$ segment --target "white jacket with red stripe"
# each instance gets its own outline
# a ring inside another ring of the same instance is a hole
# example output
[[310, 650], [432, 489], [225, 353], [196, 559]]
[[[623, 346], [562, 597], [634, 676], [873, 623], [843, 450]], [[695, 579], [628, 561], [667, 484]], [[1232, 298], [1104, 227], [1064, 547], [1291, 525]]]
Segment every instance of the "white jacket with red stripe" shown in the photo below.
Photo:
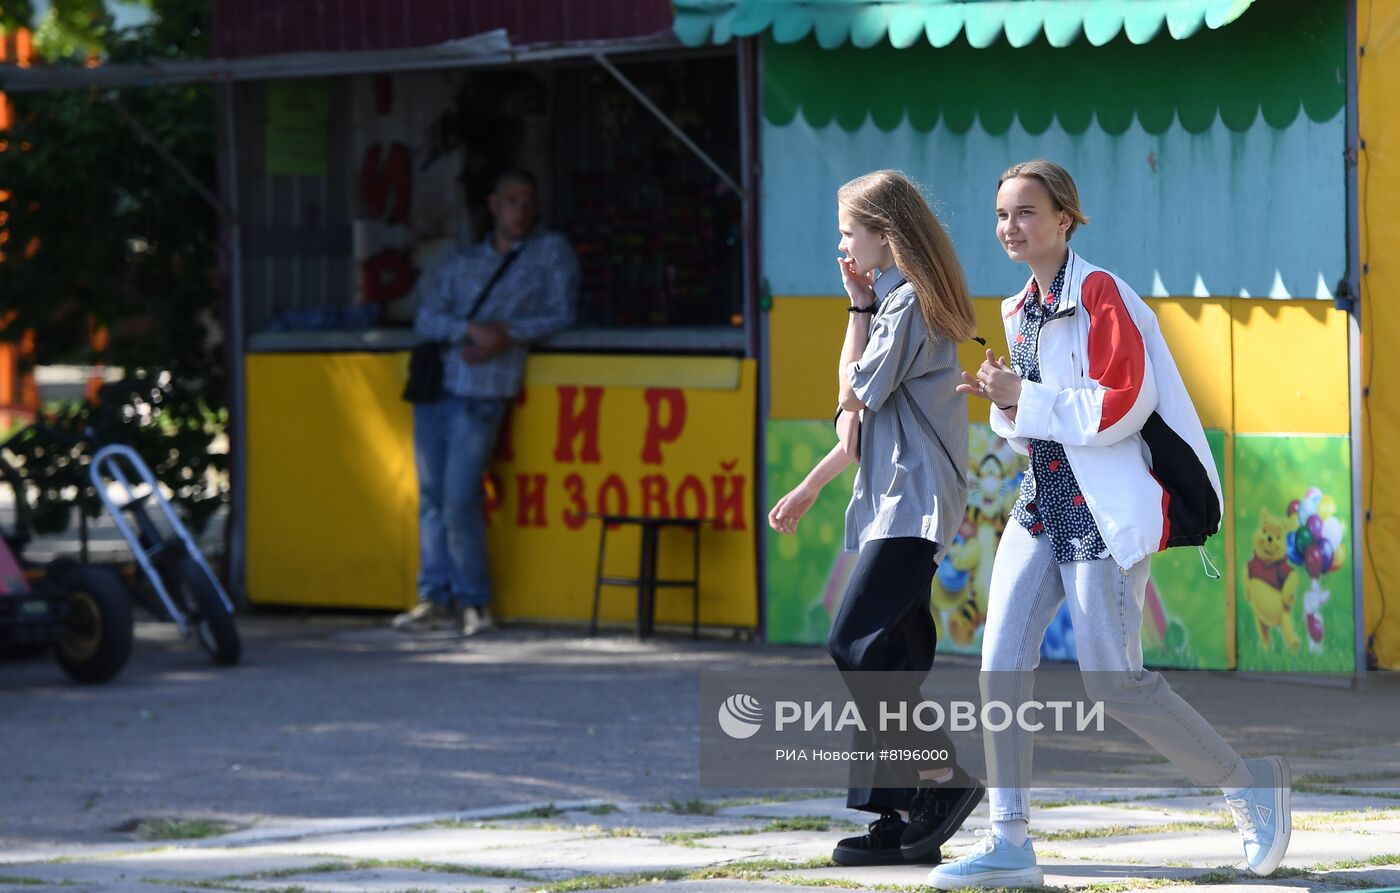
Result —
[[[1152, 553], [1173, 546], [1200, 545], [1219, 529], [1222, 509], [1221, 485], [1201, 423], [1150, 307], [1118, 276], [1087, 263], [1071, 250], [1068, 257], [1064, 288], [1057, 312], [1042, 324], [1038, 346], [1041, 383], [1024, 381], [1014, 423], [993, 404], [990, 413], [991, 428], [1022, 454], [1029, 454], [1030, 440], [1048, 440], [1062, 443], [1088, 506], [1115, 562], [1125, 570]], [[1003, 302], [1002, 312], [1008, 343], [1020, 332], [1027, 288]]]

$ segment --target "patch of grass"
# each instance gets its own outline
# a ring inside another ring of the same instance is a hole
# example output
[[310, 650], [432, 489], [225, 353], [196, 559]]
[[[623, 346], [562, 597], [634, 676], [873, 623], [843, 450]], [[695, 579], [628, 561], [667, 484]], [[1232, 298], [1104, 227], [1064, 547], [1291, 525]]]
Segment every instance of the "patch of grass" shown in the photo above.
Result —
[[610, 838], [642, 838], [648, 836], [640, 829], [631, 826], [606, 829], [604, 836]]
[[762, 831], [767, 832], [784, 832], [797, 831], [828, 832], [833, 824], [830, 819], [823, 817], [803, 816], [801, 817], [781, 818], [772, 820]]
[[1346, 822], [1364, 822], [1400, 818], [1400, 807], [1381, 809], [1377, 808], [1331, 812], [1318, 815], [1293, 816], [1293, 828], [1301, 830], [1319, 830], [1335, 824]]
[[491, 820], [502, 821], [511, 820], [553, 818], [564, 814], [565, 810], [558, 808], [553, 802], [545, 805], [513, 813], [492, 816]]
[[602, 816], [614, 814], [621, 812], [620, 807], [612, 803], [607, 803], [593, 806], [584, 807], [582, 811], [591, 815]]
[[1279, 867], [1270, 876], [1270, 880], [1279, 879], [1301, 879], [1319, 886], [1337, 887], [1357, 889], [1376, 889], [1374, 882], [1362, 878], [1348, 877], [1327, 873], [1320, 873], [1316, 870], [1317, 866], [1307, 868]]
[[1082, 887], [1070, 888], [1059, 887], [1046, 889], [1065, 890], [1073, 889], [1079, 893], [1124, 893], [1138, 890], [1182, 885], [1182, 880], [1178, 878], [1135, 878], [1126, 880], [1094, 883]]
[[346, 861], [328, 861], [307, 867], [278, 869], [240, 875], [233, 875], [217, 879], [211, 883], [216, 884], [239, 881], [247, 881], [274, 880], [302, 874], [317, 874], [345, 870], [350, 867], [353, 863]]
[[47, 886], [51, 885], [49, 881], [29, 877], [0, 875], [0, 885], [21, 886]]
[[666, 811], [679, 815], [693, 815], [710, 816], [715, 814], [720, 807], [716, 803], [699, 799], [679, 800], [673, 799], [667, 804]]
[[1299, 784], [1295, 782], [1292, 787], [1293, 792], [1327, 794], [1345, 796], [1363, 797], [1400, 800], [1400, 790], [1388, 789], [1372, 789], [1341, 787], [1324, 784], [1312, 783]]
[[532, 893], [580, 893], [588, 891], [657, 884], [686, 878], [686, 872], [678, 869], [668, 869], [663, 871], [640, 873], [582, 876], [546, 884], [539, 887], [531, 888]]
[[694, 870], [686, 874], [685, 879], [692, 880], [727, 878], [752, 880], [762, 878], [767, 872], [801, 870], [831, 867], [836, 864], [828, 857], [818, 857], [812, 859], [799, 861], [775, 859], [759, 859], [743, 860]]
[[842, 830], [859, 830], [865, 826], [842, 820], [833, 820], [822, 817], [794, 817], [792, 818], [774, 818], [764, 827], [711, 830], [690, 832], [671, 832], [660, 835], [658, 839], [665, 843], [690, 847], [699, 846], [698, 841], [710, 838], [730, 836], [748, 836], [765, 833], [790, 832], [827, 832], [835, 828]]
[[1226, 869], [1215, 869], [1193, 877], [1189, 879], [1189, 883], [1194, 884], [1211, 885], [1231, 883], [1239, 877], [1237, 872]]
[[168, 819], [155, 818], [142, 820], [133, 828], [138, 839], [155, 841], [203, 839], [229, 833], [235, 826], [225, 823], [196, 819]]
[[1228, 820], [1223, 819], [1213, 822], [1176, 822], [1157, 825], [1134, 826], [1128, 825], [1116, 825], [1093, 828], [1058, 831], [1041, 831], [1036, 833], [1037, 840], [1055, 841], [1096, 839], [1114, 837], [1211, 830], [1234, 830], [1235, 826]]
[[1294, 780], [1295, 787], [1299, 784], [1320, 784], [1368, 781], [1395, 778], [1399, 773], [1395, 771], [1383, 772], [1372, 772], [1348, 774], [1308, 773], [1297, 776]]

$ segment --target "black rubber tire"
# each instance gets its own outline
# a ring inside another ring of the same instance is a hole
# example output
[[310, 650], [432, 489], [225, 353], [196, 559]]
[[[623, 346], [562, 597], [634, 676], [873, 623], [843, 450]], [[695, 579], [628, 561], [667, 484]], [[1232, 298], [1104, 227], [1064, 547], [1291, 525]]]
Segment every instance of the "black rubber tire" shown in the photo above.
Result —
[[117, 575], [106, 569], [80, 565], [67, 572], [59, 582], [67, 604], [63, 632], [54, 648], [55, 657], [61, 668], [75, 681], [86, 683], [106, 682], [116, 676], [127, 663], [133, 647], [133, 618], [128, 594]]
[[188, 556], [176, 562], [170, 572], [170, 586], [174, 598], [184, 611], [200, 646], [217, 665], [232, 665], [238, 663], [242, 650], [241, 642], [234, 617], [225, 606], [219, 594], [198, 563]]

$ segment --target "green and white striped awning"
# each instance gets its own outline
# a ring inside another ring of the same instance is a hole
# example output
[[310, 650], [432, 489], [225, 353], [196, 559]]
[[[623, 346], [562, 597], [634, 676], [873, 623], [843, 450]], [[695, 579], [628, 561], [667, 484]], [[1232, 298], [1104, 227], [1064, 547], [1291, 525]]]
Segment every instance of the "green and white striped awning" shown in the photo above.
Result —
[[674, 0], [676, 34], [685, 45], [723, 44], [735, 37], [747, 37], [769, 32], [778, 43], [794, 43], [813, 34], [823, 48], [835, 48], [847, 42], [864, 49], [887, 39], [894, 48], [906, 48], [925, 38], [934, 47], [947, 46], [962, 33], [970, 45], [980, 49], [993, 45], [1004, 35], [1011, 47], [1024, 47], [1043, 35], [1053, 47], [1069, 46], [1082, 36], [1093, 46], [1105, 45], [1123, 33], [1134, 44], [1148, 43], [1165, 30], [1174, 40], [1186, 39], [1204, 27], [1215, 30], [1237, 19], [1254, 0]]

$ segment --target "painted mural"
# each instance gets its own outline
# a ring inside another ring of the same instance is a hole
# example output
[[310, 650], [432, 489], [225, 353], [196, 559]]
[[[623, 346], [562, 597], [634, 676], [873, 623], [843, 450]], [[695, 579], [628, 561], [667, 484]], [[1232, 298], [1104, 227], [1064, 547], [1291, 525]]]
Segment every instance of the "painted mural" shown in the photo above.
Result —
[[[775, 644], [824, 644], [847, 581], [854, 567], [856, 554], [843, 552], [845, 510], [853, 487], [856, 470], [853, 465], [827, 486], [792, 535], [779, 535], [765, 524], [767, 544], [767, 639]], [[770, 505], [796, 486], [837, 441], [830, 421], [769, 421], [766, 432], [766, 487]]]
[[[983, 423], [970, 425], [969, 505], [958, 534], [937, 571], [930, 595], [940, 652], [980, 654], [992, 560], [1026, 466], [1025, 461]], [[788, 644], [825, 644], [833, 617], [857, 557], [842, 551], [844, 516], [855, 474], [852, 468], [830, 483], [791, 537], [768, 531], [767, 624], [769, 642]], [[767, 478], [770, 503], [796, 485], [835, 442], [830, 422], [771, 421], [767, 428]]]
[[[835, 227], [831, 196], [845, 179], [874, 167], [899, 167], [924, 183], [954, 238], [975, 295], [1005, 295], [1019, 287], [1024, 277], [995, 244], [993, 202], [998, 174], [1011, 163], [1040, 155], [1064, 163], [1075, 176], [1091, 223], [1074, 237], [1083, 256], [1111, 267], [1145, 296], [1329, 297], [1345, 269], [1345, 191], [1336, 185], [1344, 175], [1345, 21], [1342, 3], [1281, 0], [1262, 15], [1257, 9], [1221, 31], [1135, 46], [1122, 41], [1057, 49], [1040, 42], [1021, 48], [927, 47], [824, 50], [813, 41], [764, 44], [764, 155], [784, 161], [765, 170], [764, 265], [775, 294], [824, 294]], [[1257, 196], [1258, 200], [1221, 203], [1220, 195]], [[1054, 71], [1055, 77], [1022, 79], [1025, 71]]]
[[1347, 671], [1354, 666], [1354, 626], [1350, 528], [1351, 508], [1350, 441], [1346, 436], [1240, 435], [1235, 442], [1235, 504], [1238, 604], [1237, 631], [1240, 670]]
[[[1222, 522], [1222, 530], [1206, 542], [1204, 550], [1186, 547], [1169, 549], [1151, 556], [1152, 569], [1144, 600], [1141, 639], [1146, 667], [1197, 669], [1227, 669], [1233, 666], [1234, 644], [1229, 637], [1235, 610], [1227, 575], [1226, 536]], [[1069, 610], [1062, 604], [1047, 632], [1042, 648], [1042, 659], [1074, 662], [1078, 657]], [[1225, 481], [1226, 433], [1208, 429], [1207, 436], [1220, 480]]]
[[[1028, 465], [984, 423], [969, 427], [969, 501], [963, 523], [936, 575], [929, 599], [938, 630], [939, 652], [980, 655], [993, 559]], [[784, 644], [824, 644], [856, 557], [841, 551], [845, 510], [854, 476], [853, 468], [828, 485], [792, 537], [768, 531], [767, 624], [769, 641]], [[1146, 597], [1142, 635], [1145, 662], [1150, 666], [1225, 669], [1232, 665], [1230, 584], [1223, 571], [1227, 567], [1224, 531], [1207, 541], [1204, 556], [1199, 549], [1176, 548], [1153, 556], [1153, 571]], [[772, 421], [767, 426], [767, 478], [770, 503], [798, 484], [835, 441], [828, 422]], [[1072, 661], [1077, 657], [1068, 611], [1062, 606], [1048, 630], [1042, 650], [1043, 660]], [[1209, 430], [1208, 436], [1219, 473], [1224, 477], [1225, 433]]]

